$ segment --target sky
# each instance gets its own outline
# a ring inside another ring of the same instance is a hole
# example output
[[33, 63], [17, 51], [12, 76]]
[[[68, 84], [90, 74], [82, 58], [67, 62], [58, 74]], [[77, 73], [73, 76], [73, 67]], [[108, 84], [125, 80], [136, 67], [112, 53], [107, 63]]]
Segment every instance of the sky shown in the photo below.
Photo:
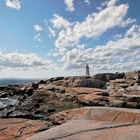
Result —
[[85, 75], [85, 66], [88, 64], [90, 68], [90, 74], [93, 75], [97, 73], [131, 71], [140, 69], [140, 14], [140, 0], [0, 0], [0, 78], [46, 78], [60, 76], [81, 75]]

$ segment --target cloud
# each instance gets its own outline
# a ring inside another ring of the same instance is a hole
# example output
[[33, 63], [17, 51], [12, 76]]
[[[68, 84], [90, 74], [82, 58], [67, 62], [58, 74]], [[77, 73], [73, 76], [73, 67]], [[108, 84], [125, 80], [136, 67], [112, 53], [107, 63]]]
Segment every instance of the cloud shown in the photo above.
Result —
[[64, 0], [64, 4], [67, 6], [67, 10], [72, 12], [73, 11], [75, 10], [74, 6], [74, 2], [73, 4], [74, 0]]
[[120, 26], [124, 27], [128, 27], [127, 26], [135, 23], [136, 21], [136, 19], [129, 18], [127, 19], [123, 22], [122, 21], [122, 25]]
[[73, 22], [71, 23], [67, 20], [60, 16], [55, 14], [53, 19], [51, 21], [53, 25], [58, 31], [58, 37], [55, 43], [57, 48], [67, 47], [71, 47], [80, 41], [80, 39], [84, 37], [89, 38], [93, 38], [99, 36], [105, 32], [109, 29], [114, 27], [117, 26], [121, 26], [121, 25], [126, 14], [128, 9], [128, 5], [126, 4], [122, 4], [118, 6], [111, 6], [107, 7], [100, 11], [96, 13], [93, 13], [87, 16], [84, 21], [80, 22]]
[[139, 36], [140, 32], [140, 26], [135, 24], [134, 25], [133, 24], [129, 30], [128, 29], [125, 35], [126, 37]]
[[41, 42], [41, 32], [44, 30], [42, 26], [37, 24], [35, 26], [34, 24], [34, 29], [36, 33], [36, 35], [34, 37], [35, 40], [39, 42]]
[[36, 32], [40, 32], [43, 31], [43, 27], [40, 25], [34, 25], [34, 28]]
[[61, 76], [67, 72], [65, 72], [63, 70], [61, 66], [60, 68], [57, 64], [50, 60], [46, 58], [42, 57], [35, 53], [19, 53], [15, 52], [7, 53], [0, 52], [0, 68], [1, 78], [28, 78], [26, 79], [33, 78], [37, 78], [46, 79], [52, 77]]
[[62, 57], [62, 62], [63, 60], [64, 64], [65, 69], [83, 69], [86, 64], [89, 64], [92, 70], [96, 71], [97, 72], [106, 71], [110, 71], [114, 72], [119, 71], [129, 71], [135, 69], [139, 69], [140, 61], [140, 25], [134, 25], [127, 31], [126, 31], [125, 35], [117, 40], [113, 41], [108, 41], [105, 45], [99, 46], [98, 46], [95, 48], [87, 48], [83, 45], [79, 48], [76, 47], [71, 49], [64, 53]]
[[[79, 69], [83, 69], [86, 64], [89, 64], [92, 69], [97, 72], [106, 71], [125, 71], [133, 69], [138, 69], [138, 65], [140, 64], [140, 26], [135, 24], [136, 20], [131, 18], [125, 18], [129, 7], [128, 4], [124, 4], [116, 5], [117, 1], [115, 0], [111, 0], [101, 5], [102, 7], [99, 12], [89, 14], [83, 21], [79, 22], [80, 21], [71, 22], [61, 16], [55, 14], [51, 22], [55, 30], [56, 28], [56, 37], [57, 37], [55, 42], [56, 48], [55, 50], [51, 52], [51, 56], [55, 56], [60, 58], [59, 60], [64, 64], [63, 67], [67, 70]], [[127, 33], [121, 34], [117, 33], [113, 40], [109, 40], [105, 45], [96, 46], [95, 48], [92, 46], [86, 46], [86, 44], [81, 44], [81, 40], [84, 38], [93, 39], [100, 36], [104, 33], [113, 28], [117, 26], [117, 27], [124, 28], [129, 26], [132, 25], [130, 29], [125, 32]]]
[[53, 17], [54, 18], [50, 20], [54, 27], [59, 30], [62, 29], [67, 29], [70, 25], [69, 21], [60, 16], [56, 14], [54, 14]]
[[101, 5], [95, 8], [99, 11], [100, 11], [105, 7], [111, 7], [116, 5], [118, 0], [107, 0], [103, 2], [100, 4]]
[[[117, 0], [108, 0], [101, 4], [99, 10], [90, 14], [82, 21], [75, 21], [71, 22], [60, 15], [54, 14], [52, 19], [50, 21], [52, 26], [47, 27], [49, 32], [52, 37], [55, 37], [55, 44], [56, 48], [50, 52], [50, 56], [57, 57], [57, 60], [62, 64], [65, 71], [78, 70], [82, 70], [86, 64], [89, 64], [92, 71], [96, 72], [109, 71], [107, 72], [126, 71], [135, 69], [139, 69], [140, 61], [140, 25], [136, 25], [136, 19], [126, 18], [129, 6], [128, 4], [117, 4]], [[111, 33], [111, 39], [106, 42], [106, 43], [102, 45], [92, 46], [88, 46], [82, 43], [83, 39], [93, 40], [107, 32], [111, 29], [115, 29], [115, 27], [125, 30], [125, 32], [117, 32], [114, 36]], [[75, 7], [72, 5], [73, 9]], [[74, 1], [69, 1], [72, 2]]]
[[110, 6], [114, 6], [116, 4], [117, 0], [109, 0], [109, 2], [107, 4], [108, 8]]
[[55, 29], [54, 31], [52, 28], [48, 27], [48, 30], [50, 34], [48, 35], [51, 37], [55, 37], [56, 35]]
[[90, 5], [90, 0], [86, 0], [84, 2], [88, 4], [86, 5]]
[[17, 52], [9, 53], [4, 53], [0, 52], [0, 65], [2, 70], [2, 68], [4, 69], [8, 68], [13, 69], [27, 69], [29, 70], [33, 68], [34, 70], [34, 68], [37, 69], [47, 69], [49, 66], [53, 64], [52, 61], [48, 60], [48, 59], [40, 57], [38, 55], [34, 53], [27, 53], [29, 54], [23, 53], [15, 53]]
[[99, 12], [100, 11], [102, 10], [102, 7], [100, 6], [96, 8]]
[[34, 37], [35, 40], [39, 42], [41, 42], [41, 33], [37, 33]]
[[21, 8], [21, 2], [18, 0], [6, 0], [6, 6], [13, 9], [20, 10]]
[[[64, 0], [64, 3], [66, 6], [67, 7], [66, 10], [71, 12], [75, 11], [74, 4], [74, 0]], [[84, 0], [84, 2], [88, 5], [90, 5], [90, 0]]]

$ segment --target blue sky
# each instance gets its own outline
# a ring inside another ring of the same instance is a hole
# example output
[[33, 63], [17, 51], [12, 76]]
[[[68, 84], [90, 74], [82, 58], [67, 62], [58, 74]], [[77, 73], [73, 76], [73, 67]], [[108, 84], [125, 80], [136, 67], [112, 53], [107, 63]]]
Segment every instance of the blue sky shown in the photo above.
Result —
[[14, 77], [15, 78], [46, 78], [55, 76], [78, 75], [84, 75], [85, 71], [84, 68], [87, 63], [90, 67], [91, 75], [100, 72], [109, 72], [126, 71], [139, 69], [140, 61], [140, 15], [139, 17], [140, 9], [139, 10], [140, 0], [37, 0], [39, 1], [31, 0], [1, 0], [0, 5], [0, 72], [0, 78]]

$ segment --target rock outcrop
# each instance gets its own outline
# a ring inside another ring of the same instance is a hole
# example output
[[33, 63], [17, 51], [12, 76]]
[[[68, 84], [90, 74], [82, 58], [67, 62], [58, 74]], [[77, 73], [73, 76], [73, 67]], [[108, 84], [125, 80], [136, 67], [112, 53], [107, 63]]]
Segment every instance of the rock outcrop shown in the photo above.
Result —
[[140, 139], [140, 135], [139, 131], [140, 127], [140, 110], [121, 109], [115, 108], [102, 108], [93, 107], [91, 108], [85, 108], [70, 110], [54, 115], [50, 117], [54, 123], [55, 124], [62, 124], [58, 126], [37, 134], [29, 138], [28, 140], [80, 140], [94, 140], [92, 139], [101, 140], [105, 140], [103, 139], [112, 140], [125, 140], [125, 139], [129, 140]]
[[[126, 73], [132, 77], [128, 76], [124, 78], [124, 73], [119, 73], [113, 74], [109, 73], [103, 74], [98, 74], [92, 77], [81, 77], [77, 76], [73, 77], [59, 77], [53, 78], [46, 80], [41, 80], [40, 82], [36, 83], [21, 85], [17, 85], [5, 87], [0, 93], [0, 117], [4, 118], [15, 117], [35, 119], [45, 119], [51, 114], [68, 109], [86, 106], [102, 106], [119, 107], [140, 108], [140, 83], [138, 75], [138, 72], [131, 72], [130, 74]], [[122, 79], [117, 79], [115, 78], [123, 77]], [[114, 79], [116, 80], [110, 80]]]
[[116, 78], [116, 74], [110, 73], [105, 73], [101, 74], [97, 74], [93, 76], [92, 77], [93, 80], [97, 80], [97, 79], [102, 81], [109, 82], [109, 80], [115, 80]]
[[132, 71], [130, 72], [126, 72], [125, 74], [125, 78], [128, 79], [132, 79], [139, 80], [140, 78], [140, 71]]
[[0, 140], [26, 140], [26, 138], [28, 138], [33, 135], [40, 132], [48, 129], [50, 125], [50, 124], [45, 121], [37, 120], [20, 119], [16, 118], [10, 118], [8, 119], [0, 119]]
[[97, 79], [97, 80], [90, 79], [88, 78], [79, 79], [81, 78], [77, 79], [74, 80], [70, 81], [69, 81], [67, 85], [70, 87], [83, 87], [98, 88], [103, 88], [105, 86], [105, 82]]
[[[45, 137], [50, 140], [53, 139], [78, 139], [82, 140], [86, 139], [110, 139], [110, 137], [115, 140], [117, 139], [133, 139], [135, 134], [139, 136], [137, 132], [139, 128], [140, 113], [138, 110], [120, 109], [116, 109], [112, 107], [127, 108], [134, 108], [132, 109], [140, 108], [140, 76], [139, 71], [134, 71], [136, 72], [120, 73], [111, 74], [113, 73], [97, 74], [90, 77], [81, 76], [67, 77], [59, 77], [51, 78], [47, 80], [42, 80], [37, 83], [14, 85], [9, 86], [0, 88], [0, 125], [1, 134], [0, 136], [0, 140], [15, 139], [25, 139], [32, 135], [39, 132], [38, 130], [38, 126], [43, 127], [41, 131], [48, 129], [50, 129], [44, 132], [31, 137], [31, 140], [35, 138], [43, 140]], [[126, 136], [122, 135], [122, 131], [128, 135]], [[98, 108], [92, 106], [105, 106]], [[22, 136], [16, 136], [18, 132]], [[17, 126], [16, 121], [21, 123]], [[6, 123], [10, 126], [5, 127]], [[19, 125], [25, 123], [25, 126]], [[113, 136], [115, 131], [117, 135]], [[12, 128], [15, 131], [11, 132]], [[135, 128], [133, 131], [132, 127]], [[4, 121], [2, 125], [2, 120]], [[128, 132], [125, 131], [128, 129]], [[62, 132], [59, 130], [63, 130]], [[35, 125], [31, 124], [34, 123]]]

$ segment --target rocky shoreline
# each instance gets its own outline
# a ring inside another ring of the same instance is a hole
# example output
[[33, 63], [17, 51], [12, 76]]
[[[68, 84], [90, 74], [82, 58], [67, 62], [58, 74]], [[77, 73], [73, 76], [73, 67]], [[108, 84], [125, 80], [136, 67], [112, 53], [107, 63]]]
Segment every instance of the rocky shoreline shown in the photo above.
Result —
[[[59, 129], [63, 128], [63, 125], [68, 127], [72, 125], [74, 128], [73, 124], [68, 125], [69, 121], [73, 123], [73, 118], [80, 114], [79, 118], [76, 118], [77, 121], [83, 118], [83, 110], [95, 110], [96, 106], [103, 106], [97, 109], [97, 112], [102, 113], [103, 108], [109, 112], [113, 107], [126, 108], [140, 109], [140, 71], [132, 71], [134, 72], [120, 73], [111, 73], [97, 74], [93, 76], [89, 77], [82, 76], [66, 77], [59, 77], [53, 78], [46, 80], [42, 80], [37, 83], [14, 85], [0, 88], [0, 128], [1, 132], [0, 136], [0, 140], [29, 139], [35, 139], [34, 136], [30, 138], [29, 137], [37, 133], [36, 140], [59, 139], [76, 139], [76, 137], [60, 137], [60, 135], [65, 135], [58, 132], [55, 138], [51, 137], [51, 133], [55, 133], [55, 129]], [[134, 114], [131, 109], [131, 113], [127, 113], [127, 119], [129, 123], [132, 122], [130, 118]], [[69, 118], [66, 114], [75, 110], [76, 107], [77, 112]], [[78, 137], [83, 140], [82, 136], [85, 132], [77, 129], [77, 131], [82, 131]], [[98, 124], [99, 123], [103, 122], [107, 120], [98, 120]], [[139, 118], [140, 114], [139, 111], [136, 111]], [[129, 109], [125, 109], [124, 113], [125, 112], [129, 112]], [[89, 120], [95, 121], [95, 117]], [[79, 122], [74, 124], [76, 125], [80, 126]], [[38, 133], [41, 131], [45, 132], [42, 134]], [[81, 120], [81, 125], [84, 125], [84, 123]], [[118, 120], [120, 124], [122, 120], [120, 117], [120, 121]], [[41, 139], [41, 134], [45, 137]], [[16, 131], [11, 132], [12, 128]], [[103, 127], [100, 124], [98, 128]], [[110, 118], [111, 114], [106, 117]], [[93, 126], [88, 126], [88, 129]], [[112, 115], [117, 113], [115, 111]], [[95, 111], [92, 111], [94, 115]], [[84, 108], [86, 107], [91, 107], [90, 108]], [[122, 115], [121, 117], [126, 117]], [[136, 118], [134, 117], [134, 118], [136, 122]], [[112, 127], [112, 120], [111, 125]], [[77, 134], [73, 135], [76, 136]], [[85, 119], [82, 120], [85, 121]]]

